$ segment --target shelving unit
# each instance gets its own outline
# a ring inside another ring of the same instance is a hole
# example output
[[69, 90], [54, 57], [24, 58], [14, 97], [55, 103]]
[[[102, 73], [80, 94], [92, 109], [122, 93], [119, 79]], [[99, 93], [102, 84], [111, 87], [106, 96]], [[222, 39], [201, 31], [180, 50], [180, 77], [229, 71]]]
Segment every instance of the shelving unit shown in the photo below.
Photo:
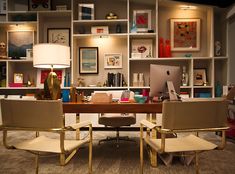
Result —
[[[7, 13], [0, 15], [0, 41], [7, 43], [6, 31], [11, 30], [16, 30], [29, 29], [35, 31], [35, 35], [34, 44], [47, 42], [47, 32], [48, 28], [70, 28], [71, 68], [65, 70], [65, 73], [71, 73], [71, 83], [77, 85], [78, 78], [83, 78], [86, 85], [85, 87], [77, 87], [78, 90], [97, 90], [120, 89], [129, 89], [134, 90], [149, 89], [149, 72], [150, 64], [175, 65], [182, 67], [185, 66], [189, 77], [189, 82], [188, 86], [181, 86], [181, 91], [188, 93], [190, 97], [197, 97], [199, 93], [210, 93], [210, 97], [215, 97], [216, 85], [228, 85], [228, 68], [229, 56], [227, 53], [227, 32], [226, 23], [224, 19], [224, 11], [220, 9], [200, 5], [158, 0], [91, 0], [51, 0], [51, 10], [30, 11], [28, 5], [28, 1], [20, 0], [7, 0]], [[159, 38], [170, 39], [170, 19], [175, 18], [197, 18], [201, 20], [200, 43], [200, 51], [172, 51], [172, 57], [159, 58]], [[6, 69], [6, 74], [1, 74], [1, 82], [0, 93], [13, 90], [9, 93], [18, 92], [18, 90], [36, 90], [42, 87], [36, 83], [40, 77], [38, 69], [33, 68], [33, 61], [4, 59], [0, 59], [0, 66], [2, 70]], [[79, 74], [79, 47], [99, 47], [99, 52], [98, 74]], [[151, 32], [135, 33], [130, 32], [133, 26], [134, 10], [151, 10]], [[152, 56], [148, 58], [136, 58], [132, 57], [132, 46], [133, 40], [146, 40], [144, 39], [152, 40]], [[89, 87], [90, 85], [105, 84], [108, 73], [122, 73], [126, 85], [119, 87]], [[122, 56], [122, 68], [116, 69], [111, 68], [109, 69], [104, 68], [104, 53], [120, 53]], [[9, 87], [9, 83], [13, 83], [13, 74], [18, 72], [23, 73], [25, 84], [29, 78], [34, 79], [35, 87], [29, 87], [15, 88]], [[94, 20], [79, 20], [79, 11], [78, 4], [86, 4], [90, 3], [94, 4]], [[206, 69], [207, 81], [206, 86], [194, 86], [193, 78], [193, 70], [197, 68]], [[133, 73], [144, 73], [144, 86], [138, 87], [133, 86]], [[96, 26], [107, 26], [110, 31], [106, 34], [91, 34], [91, 28]], [[221, 54], [216, 57], [214, 45], [215, 41], [221, 42]], [[118, 18], [111, 20], [106, 19], [106, 15], [111, 12], [116, 14]], [[190, 5], [195, 7], [195, 9], [181, 10], [180, 5]], [[66, 5], [67, 10], [56, 10], [56, 5]], [[121, 26], [121, 30], [117, 33], [117, 25]], [[190, 57], [185, 56], [190, 53]]]

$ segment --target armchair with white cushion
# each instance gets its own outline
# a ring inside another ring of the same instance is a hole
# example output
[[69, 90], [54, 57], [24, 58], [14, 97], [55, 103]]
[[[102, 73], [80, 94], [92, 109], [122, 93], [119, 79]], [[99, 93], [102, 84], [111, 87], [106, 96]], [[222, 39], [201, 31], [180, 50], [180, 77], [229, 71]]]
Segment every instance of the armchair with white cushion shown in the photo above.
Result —
[[[62, 102], [59, 100], [34, 100], [6, 99], [2, 99], [1, 101], [2, 117], [3, 123], [2, 127], [3, 131], [3, 143], [6, 148], [13, 149], [19, 149], [28, 151], [36, 154], [36, 173], [38, 173], [38, 165], [39, 155], [46, 153], [55, 153], [60, 155], [60, 164], [63, 165], [67, 164], [70, 160], [76, 153], [79, 147], [88, 143], [89, 151], [89, 160], [88, 165], [89, 169], [89, 173], [92, 173], [92, 126], [90, 122], [83, 122], [69, 126], [65, 127], [65, 123]], [[16, 136], [17, 143], [12, 144], [8, 145], [8, 141], [9, 137], [7, 135], [8, 131], [23, 131], [36, 132], [36, 136], [32, 139], [24, 140], [18, 139]], [[70, 130], [71, 131], [81, 128], [82, 127], [89, 127], [89, 135], [87, 138], [79, 140], [65, 140], [65, 132]], [[53, 138], [49, 136], [39, 135], [39, 132], [46, 132], [55, 133], [59, 134], [59, 139]]]
[[[142, 120], [140, 126], [140, 169], [143, 174], [143, 152], [144, 142], [151, 147], [151, 150], [155, 151], [160, 154], [165, 153], [174, 153], [175, 155], [180, 154], [180, 156], [185, 155], [195, 155], [195, 161], [196, 173], [199, 173], [198, 162], [198, 153], [204, 151], [216, 149], [224, 149], [226, 141], [225, 136], [225, 132], [228, 128], [226, 119], [227, 113], [227, 102], [222, 99], [190, 99], [186, 101], [163, 101], [162, 118], [162, 126], [160, 127], [146, 120]], [[219, 145], [209, 141], [202, 136], [199, 136], [199, 132], [207, 132], [209, 131], [218, 132], [222, 132], [221, 140], [221, 144]], [[167, 134], [171, 134], [174, 133], [184, 133], [183, 135], [171, 138], [166, 138]], [[152, 138], [151, 132], [161, 134], [160, 138]], [[152, 131], [146, 133], [146, 137], [144, 139], [144, 127], [146, 127]]]

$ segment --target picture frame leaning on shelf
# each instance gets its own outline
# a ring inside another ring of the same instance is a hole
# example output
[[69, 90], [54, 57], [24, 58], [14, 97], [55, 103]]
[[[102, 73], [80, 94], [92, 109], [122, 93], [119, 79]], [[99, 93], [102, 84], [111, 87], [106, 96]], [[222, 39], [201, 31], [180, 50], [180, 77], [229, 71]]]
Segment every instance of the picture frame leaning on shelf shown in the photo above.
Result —
[[48, 28], [47, 31], [47, 42], [50, 43], [56, 43], [68, 46], [70, 46], [70, 28]]
[[[132, 54], [132, 58], [152, 58], [153, 56], [153, 40], [151, 39], [133, 39], [131, 43], [132, 47], [132, 52], [131, 52]], [[136, 55], [138, 57], [133, 57], [134, 56]]]
[[94, 4], [90, 3], [82, 3], [78, 4], [78, 20], [94, 20]]
[[206, 73], [206, 69], [202, 68], [203, 69], [194, 69], [193, 72], [194, 85], [197, 86], [201, 86], [206, 85], [207, 81]]
[[104, 56], [104, 68], [107, 69], [121, 69], [122, 67], [122, 54], [120, 53], [105, 53]]
[[138, 33], [139, 32], [149, 32], [147, 31], [151, 30], [151, 10], [134, 10], [133, 13], [133, 22], [135, 25]]

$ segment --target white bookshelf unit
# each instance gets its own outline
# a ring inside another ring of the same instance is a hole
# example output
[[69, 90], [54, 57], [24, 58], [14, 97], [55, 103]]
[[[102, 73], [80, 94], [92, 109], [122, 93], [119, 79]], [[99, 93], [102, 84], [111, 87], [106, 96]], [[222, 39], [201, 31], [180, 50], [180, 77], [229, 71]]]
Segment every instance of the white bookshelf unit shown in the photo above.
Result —
[[[181, 86], [181, 91], [188, 93], [190, 97], [198, 97], [199, 94], [204, 93], [209, 94], [210, 97], [216, 97], [216, 88], [217, 84], [222, 86], [228, 84], [228, 69], [229, 57], [227, 49], [227, 31], [224, 10], [210, 6], [163, 0], [78, 0], [51, 0], [50, 9], [38, 9], [30, 10], [27, 0], [6, 0], [7, 9], [5, 14], [0, 14], [0, 42], [4, 42], [8, 48], [7, 31], [12, 30], [16, 31], [29, 30], [34, 31], [34, 44], [47, 42], [47, 34], [48, 28], [66, 28], [70, 30], [71, 62], [71, 67], [66, 69], [64, 73], [70, 73], [71, 83], [76, 85], [78, 90], [128, 89], [134, 90], [149, 89], [149, 76], [150, 64], [175, 65], [182, 67], [185, 66], [189, 77], [189, 82], [187, 86]], [[1, 82], [0, 93], [5, 94], [23, 93], [29, 90], [36, 90], [42, 88], [40, 82], [40, 70], [34, 68], [31, 60], [17, 59], [16, 61], [8, 57], [0, 60], [1, 75], [0, 78]], [[171, 40], [170, 29], [170, 19], [182, 19], [200, 19], [200, 49], [197, 51], [171, 51], [172, 57], [159, 57], [159, 39], [162, 38]], [[98, 74], [79, 74], [79, 47], [98, 47]], [[149, 17], [151, 25], [148, 32], [140, 32], [136, 33], [132, 32], [133, 27], [134, 11], [152, 11]], [[136, 58], [132, 57], [132, 48], [137, 39], [138, 42], [151, 42], [150, 57], [144, 58]], [[122, 54], [122, 64], [121, 68], [105, 68], [105, 54]], [[93, 4], [94, 7], [93, 12], [94, 19], [88, 20], [83, 20], [79, 19], [79, 4]], [[108, 73], [122, 73], [124, 78], [125, 84], [118, 86], [102, 86], [106, 83]], [[194, 77], [193, 74], [194, 69], [206, 69], [207, 84], [201, 86], [195, 86], [193, 82]], [[10, 87], [10, 84], [14, 82], [14, 73], [22, 73], [25, 85], [29, 80], [33, 82], [34, 86]], [[133, 86], [133, 73], [143, 73], [144, 77], [144, 86]], [[91, 33], [92, 27], [108, 27], [108, 33]], [[215, 56], [215, 41], [219, 41], [221, 44], [220, 56]], [[78, 81], [78, 78], [83, 78], [85, 83], [83, 87], [77, 86]], [[106, 19], [106, 16], [110, 13], [117, 15], [117, 19]], [[56, 10], [57, 5], [64, 5], [67, 7], [63, 10]], [[192, 9], [182, 9], [182, 5], [193, 7]]]

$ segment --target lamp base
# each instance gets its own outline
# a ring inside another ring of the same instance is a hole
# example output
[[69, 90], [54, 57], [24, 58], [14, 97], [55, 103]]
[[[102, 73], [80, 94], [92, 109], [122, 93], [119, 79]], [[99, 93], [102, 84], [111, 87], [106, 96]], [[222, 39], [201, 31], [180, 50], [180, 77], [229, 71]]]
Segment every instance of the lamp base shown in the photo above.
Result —
[[61, 92], [60, 81], [57, 76], [58, 75], [54, 72], [50, 72], [47, 77], [45, 81], [44, 82], [44, 97], [45, 99], [49, 99], [56, 100], [61, 98]]

